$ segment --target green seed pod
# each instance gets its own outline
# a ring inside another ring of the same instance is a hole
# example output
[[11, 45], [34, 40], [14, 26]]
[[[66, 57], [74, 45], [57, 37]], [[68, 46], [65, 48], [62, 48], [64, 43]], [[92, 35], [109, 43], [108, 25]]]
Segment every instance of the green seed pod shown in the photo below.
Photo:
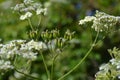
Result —
[[59, 31], [57, 30], [53, 30], [51, 31], [53, 35], [53, 38], [55, 38], [59, 36]]
[[73, 39], [72, 38], [72, 35], [69, 35], [69, 40]]
[[64, 39], [68, 39], [67, 34], [64, 34]]
[[63, 47], [63, 43], [62, 38], [58, 38], [60, 39], [57, 39], [57, 47], [59, 48]]
[[58, 44], [56, 44], [58, 48], [60, 44], [59, 41], [59, 40], [58, 38], [56, 43]]
[[34, 35], [32, 31], [29, 32], [29, 37], [33, 39]]
[[48, 30], [46, 30], [45, 34], [45, 38], [48, 38], [49, 36]]
[[61, 41], [60, 47], [63, 47], [63, 41]]
[[31, 31], [29, 32], [29, 36], [31, 39], [35, 39], [37, 37], [38, 33], [37, 29], [36, 31]]
[[44, 38], [44, 32], [42, 32], [41, 35], [42, 38]]
[[52, 33], [49, 33], [48, 36], [49, 39], [53, 38], [52, 37]]
[[53, 37], [54, 38], [58, 37], [57, 36], [56, 32], [53, 31], [52, 33]]

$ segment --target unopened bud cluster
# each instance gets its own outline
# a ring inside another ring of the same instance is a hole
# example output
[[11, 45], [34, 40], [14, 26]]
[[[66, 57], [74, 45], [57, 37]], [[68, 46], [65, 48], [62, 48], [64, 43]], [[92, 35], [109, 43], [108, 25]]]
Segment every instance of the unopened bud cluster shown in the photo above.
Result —
[[54, 39], [60, 36], [59, 30], [50, 30], [52, 31], [45, 30], [47, 31], [44, 31], [41, 33], [41, 37], [45, 40], [49, 40]]
[[24, 20], [29, 18], [35, 13], [37, 14], [35, 15], [40, 15], [41, 14], [46, 15], [47, 13], [47, 8], [43, 8], [41, 3], [35, 2], [33, 1], [35, 0], [24, 0], [23, 3], [18, 4], [14, 7], [12, 7], [13, 10], [19, 12], [20, 16], [20, 20]]
[[55, 29], [56, 30], [50, 30], [52, 31], [47, 30], [42, 32], [41, 35], [42, 39], [44, 40], [47, 45], [49, 49], [53, 51], [54, 49], [54, 51], [59, 48], [62, 48], [64, 43], [65, 42], [63, 38], [61, 37], [60, 36], [59, 30]]
[[111, 15], [109, 15], [103, 12], [96, 11], [96, 12], [95, 16], [87, 16], [82, 20], [79, 21], [79, 25], [82, 25], [87, 23], [88, 22], [92, 22], [92, 24], [91, 28], [95, 29], [95, 31], [103, 32], [104, 31], [108, 31], [112, 29], [114, 27], [115, 27], [118, 22], [119, 22], [120, 18], [120, 17], [116, 17]]
[[67, 40], [71, 40], [74, 36], [75, 32], [70, 32], [70, 30], [67, 30], [64, 35], [64, 38]]
[[29, 38], [34, 40], [38, 40], [36, 39], [40, 37], [36, 37], [40, 35], [39, 34], [38, 30], [31, 31], [31, 29], [28, 33]]
[[47, 30], [41, 33], [41, 36], [45, 42], [47, 44], [49, 49], [53, 50], [57, 49], [55, 50], [60, 49], [61, 49], [66, 45], [64, 44], [68, 44], [66, 43], [71, 40], [74, 36], [74, 32], [70, 32], [70, 30], [67, 30], [62, 37], [61, 34], [60, 36], [59, 30], [55, 30], [57, 29], [50, 31]]
[[113, 50], [108, 50], [110, 54], [110, 56], [111, 54], [113, 58], [107, 63], [100, 66], [99, 70], [96, 74], [95, 77], [97, 78], [94, 80], [119, 80], [120, 78], [120, 50], [118, 48], [114, 47]]

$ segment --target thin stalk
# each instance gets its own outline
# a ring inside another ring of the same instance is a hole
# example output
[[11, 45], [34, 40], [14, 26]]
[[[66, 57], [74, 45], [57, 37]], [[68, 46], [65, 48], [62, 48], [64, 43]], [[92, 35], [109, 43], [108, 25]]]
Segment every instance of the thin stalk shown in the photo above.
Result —
[[79, 67], [80, 64], [85, 60], [92, 50], [95, 45], [96, 42], [99, 34], [99, 31], [98, 31], [94, 41], [91, 47], [86, 54], [82, 59], [82, 61], [81, 59], [77, 65], [76, 65], [69, 71], [61, 77], [57, 80], [62, 80], [72, 72]]
[[24, 75], [27, 77], [38, 80], [40, 80], [40, 79], [32, 76], [24, 73], [20, 71], [15, 68], [15, 71]]
[[32, 29], [33, 32], [34, 30], [34, 29], [31, 21], [29, 17], [28, 19], [27, 19], [31, 29]]
[[[32, 30], [33, 32], [34, 30], [34, 29], [32, 25], [31, 19], [29, 18], [27, 19], [30, 26]], [[23, 2], [25, 7], [27, 8], [28, 6]]]
[[48, 78], [48, 80], [50, 80], [50, 76], [49, 73], [45, 60], [43, 55], [41, 51], [40, 53], [42, 58], [45, 68]]
[[38, 41], [40, 34], [39, 25], [40, 27], [41, 19], [41, 14], [39, 17], [37, 29], [36, 41]]
[[51, 79], [49, 80], [52, 80], [53, 76], [54, 68], [54, 64], [56, 59], [58, 55], [59, 54], [55, 55], [52, 61], [51, 73], [51, 78], [50, 76]]

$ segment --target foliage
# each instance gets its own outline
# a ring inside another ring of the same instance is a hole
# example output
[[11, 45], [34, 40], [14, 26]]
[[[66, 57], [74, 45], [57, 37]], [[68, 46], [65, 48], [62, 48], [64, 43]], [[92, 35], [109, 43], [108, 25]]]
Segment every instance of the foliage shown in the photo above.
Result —
[[[99, 0], [94, 1], [90, 0], [80, 0], [82, 1], [76, 0], [41, 0], [35, 0], [32, 4], [36, 3], [34, 2], [40, 3], [39, 7], [38, 7], [34, 10], [35, 9], [30, 10], [29, 8], [29, 13], [26, 13], [25, 9], [23, 7], [23, 11], [19, 13], [21, 14], [16, 14], [16, 12], [12, 13], [11, 8], [11, 6], [22, 3], [22, 0], [8, 0], [10, 1], [4, 0], [0, 0], [1, 4], [0, 5], [1, 6], [0, 11], [1, 9], [0, 18], [1, 16], [0, 23], [1, 26], [0, 31], [1, 42], [0, 49], [5, 52], [4, 53], [8, 52], [13, 53], [14, 51], [14, 54], [10, 55], [6, 55], [1, 61], [0, 65], [2, 64], [4, 69], [4, 63], [6, 67], [6, 69], [1, 72], [5, 72], [3, 71], [8, 72], [0, 75], [0, 80], [14, 80], [29, 79], [38, 78], [43, 80], [47, 80], [47, 78], [45, 70], [42, 56], [40, 54], [37, 49], [43, 48], [41, 45], [47, 46], [42, 51], [44, 59], [45, 57], [45, 62], [47, 66], [49, 71], [51, 71], [52, 64], [54, 57], [58, 56], [55, 60], [53, 76], [53, 80], [56, 80], [72, 69], [75, 65], [81, 61], [86, 53], [91, 46], [92, 50], [82, 64], [78, 67], [70, 74], [65, 77], [65, 80], [93, 80], [95, 73], [99, 70], [97, 70], [99, 65], [105, 62], [106, 63], [111, 66], [112, 66], [112, 62], [116, 61], [115, 57], [112, 56], [112, 59], [111, 58], [107, 53], [107, 49], [111, 48], [115, 47], [113, 46], [119, 47], [120, 38], [119, 37], [119, 22], [117, 22], [119, 18], [120, 17], [112, 16], [105, 13], [110, 13], [115, 15], [119, 15], [119, 0], [111, 0], [107, 1]], [[91, 21], [92, 22], [86, 23], [85, 22], [84, 27], [82, 27], [83, 25], [78, 25], [78, 21], [79, 19], [84, 17], [85, 15], [89, 16], [85, 20]], [[95, 31], [99, 31], [100, 30], [101, 31], [98, 37], [99, 41], [95, 44], [93, 44], [93, 40], [95, 39], [96, 33]], [[29, 56], [35, 56], [34, 57], [34, 59], [29, 58], [25, 59], [23, 56], [27, 55], [25, 54], [19, 54], [25, 52], [26, 54], [27, 50], [29, 52], [30, 50]], [[102, 14], [102, 18], [101, 16], [97, 16], [97, 13], [95, 16], [91, 16], [95, 14], [96, 9], [97, 9], [104, 12], [96, 12]], [[10, 59], [12, 62], [7, 61], [9, 60], [8, 56], [12, 56], [16, 57], [17, 56], [16, 60], [12, 60]], [[116, 74], [114, 74], [115, 68], [110, 67], [112, 68], [113, 72], [107, 72], [111, 75], [119, 76]], [[99, 79], [99, 72], [104, 71], [104, 69], [100, 69], [100, 70], [96, 75], [96, 79], [100, 80]], [[15, 72], [15, 68], [11, 65], [14, 61], [16, 64], [16, 70]], [[97, 27], [93, 24], [100, 25], [95, 23], [99, 22], [101, 27]], [[44, 15], [44, 10], [46, 13], [46, 9], [47, 9], [47, 13], [48, 14]], [[22, 43], [18, 44], [19, 40], [23, 41]], [[22, 21], [18, 20], [21, 16]], [[28, 3], [27, 6], [33, 6]], [[60, 52], [59, 56], [55, 54]], [[105, 25], [108, 26], [112, 25], [110, 26], [112, 27], [105, 27]], [[31, 22], [32, 26], [31, 28], [30, 25], [29, 25]], [[32, 30], [32, 28], [33, 27], [36, 30]], [[32, 48], [28, 49], [30, 45], [31, 47]], [[27, 19], [30, 23], [27, 23]], [[28, 20], [30, 17], [31, 21]], [[112, 19], [113, 20], [109, 20], [107, 19]], [[92, 20], [88, 20], [92, 18]], [[117, 50], [119, 49], [113, 48]], [[36, 53], [34, 54], [32, 55], [32, 53]], [[35, 14], [38, 13], [40, 14]], [[108, 60], [111, 59], [110, 61]], [[20, 73], [23, 72], [22, 74]], [[92, 24], [92, 28], [91, 27]]]

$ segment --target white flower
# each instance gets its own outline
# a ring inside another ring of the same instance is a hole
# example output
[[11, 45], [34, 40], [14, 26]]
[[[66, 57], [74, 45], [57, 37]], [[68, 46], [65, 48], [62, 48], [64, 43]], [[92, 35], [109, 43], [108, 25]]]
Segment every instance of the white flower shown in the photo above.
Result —
[[18, 11], [23, 8], [25, 8], [24, 4], [20, 3], [22, 4], [18, 4], [14, 7], [12, 7], [13, 10]]
[[26, 4], [30, 4], [34, 2], [33, 0], [24, 0], [23, 2]]
[[26, 44], [29, 48], [30, 49], [43, 50], [47, 49], [47, 47], [45, 43], [41, 42], [37, 42], [33, 40], [30, 41]]
[[117, 63], [116, 58], [115, 60], [114, 58], [110, 60], [111, 64], [114, 65]]
[[37, 15], [41, 14], [43, 11], [43, 9], [37, 9], [36, 12]]
[[47, 8], [44, 8], [44, 15], [47, 15]]
[[16, 54], [19, 54], [17, 52], [20, 45], [24, 43], [26, 41], [24, 40], [12, 40], [14, 41], [10, 41], [9, 43], [3, 45], [3, 43], [0, 47], [0, 58], [5, 59], [9, 59], [13, 58]]
[[110, 64], [103, 64], [99, 67], [99, 71], [100, 70], [108, 71], [110, 66], [108, 65]]
[[6, 44], [5, 46], [4, 44], [0, 50], [0, 57], [5, 59], [9, 59], [14, 56], [16, 49], [17, 49], [14, 44]]
[[118, 79], [120, 79], [120, 76], [118, 76]]
[[11, 41], [10, 42], [10, 43], [17, 44], [22, 44], [26, 42], [26, 40], [13, 40]]
[[20, 50], [20, 56], [21, 56], [26, 59], [34, 61], [32, 60], [35, 60], [37, 57], [37, 53], [34, 53], [34, 52], [27, 50], [29, 51], [26, 51], [22, 50], [24, 51]]
[[45, 16], [47, 13], [47, 8], [39, 8], [36, 10], [36, 14], [39, 15], [43, 13]]
[[120, 69], [120, 61], [113, 58], [113, 59], [110, 60], [111, 64], [116, 66], [116, 69]]
[[13, 69], [14, 68], [12, 64], [11, 66], [11, 62], [9, 61], [0, 60], [0, 70], [6, 70], [4, 71], [11, 69]]
[[116, 68], [119, 69], [120, 69], [120, 63], [118, 63]]
[[79, 21], [79, 24], [82, 25], [88, 22], [93, 22], [92, 26], [90, 27], [94, 29], [96, 30], [94, 31], [101, 31], [99, 32], [111, 30], [116, 24], [119, 20], [120, 18], [120, 17], [115, 17], [111, 15], [109, 15], [105, 13], [96, 11], [96, 12], [95, 16], [86, 16], [85, 19]]
[[37, 58], [37, 54], [39, 54], [33, 51], [34, 50], [38, 50], [38, 51], [47, 49], [47, 45], [46, 47], [45, 43], [41, 42], [37, 42], [33, 40], [30, 41], [24, 44], [21, 44], [21, 46], [17, 53], [18, 53], [18, 55], [23, 57], [23, 58], [31, 60], [35, 60]]
[[48, 42], [48, 47], [49, 49], [53, 49], [53, 51], [56, 47], [56, 40], [55, 39]]
[[42, 4], [40, 3], [33, 3], [32, 6], [36, 9], [38, 9], [42, 7]]
[[24, 20], [31, 17], [32, 15], [32, 13], [30, 12], [26, 12], [25, 14], [20, 16], [20, 20]]
[[29, 7], [20, 9], [20, 12], [24, 12], [33, 11], [35, 10], [33, 6], [27, 6]]
[[[119, 56], [120, 50], [118, 48], [114, 47], [113, 50], [108, 50], [110, 54], [111, 54], [115, 57], [110, 60], [109, 61], [107, 64], [102, 64], [104, 65], [100, 66], [99, 70], [96, 74], [95, 77], [97, 78], [94, 80], [106, 80], [106, 79], [110, 80], [111, 78], [111, 77], [116, 80], [117, 78], [120, 79], [120, 54]], [[118, 54], [117, 55], [117, 56], [114, 55]]]
[[86, 23], [87, 22], [88, 22], [92, 21], [96, 19], [96, 17], [92, 16], [86, 16], [85, 19], [79, 21], [79, 25], [82, 25]]

